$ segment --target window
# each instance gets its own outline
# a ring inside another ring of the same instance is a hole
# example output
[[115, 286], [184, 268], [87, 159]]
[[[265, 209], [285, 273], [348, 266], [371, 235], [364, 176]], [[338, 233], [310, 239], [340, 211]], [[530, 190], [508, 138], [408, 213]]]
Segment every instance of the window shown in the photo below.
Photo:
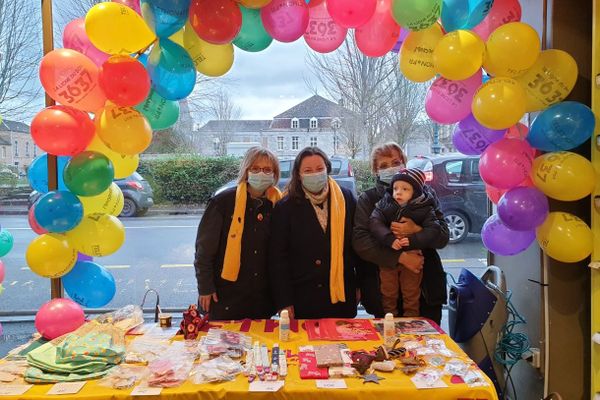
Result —
[[286, 179], [290, 178], [291, 167], [292, 165], [292, 160], [282, 160], [284, 161], [280, 161], [280, 178], [282, 179]]
[[339, 118], [335, 118], [332, 120], [331, 127], [335, 130], [337, 130], [341, 128], [341, 120]]
[[318, 138], [316, 136], [312, 136], [311, 138], [310, 136], [310, 145], [311, 147], [315, 147], [318, 146]]
[[314, 117], [310, 119], [310, 129], [314, 129], [318, 128], [318, 122], [317, 118], [314, 118]]
[[481, 183], [483, 182], [480, 175], [479, 170], [479, 159], [475, 159], [472, 163], [471, 170], [471, 174], [472, 182]]
[[282, 136], [278, 136], [276, 140], [277, 142], [277, 150], [280, 151], [284, 150], [284, 137]]
[[299, 119], [297, 118], [293, 118], [291, 121], [291, 128], [294, 129], [298, 129], [299, 127]]
[[6, 147], [3, 146], [2, 149], [2, 158], [6, 158], [7, 156], [7, 151]]
[[33, 156], [36, 157], [37, 157], [37, 147], [34, 143], [33, 148]]
[[27, 142], [26, 143], [25, 155], [28, 156], [30, 155], [30, 151], [29, 146], [30, 148], [30, 144], [31, 143]]
[[19, 156], [18, 146], [18, 142], [16, 139], [14, 142], [14, 156]]
[[213, 150], [218, 153], [220, 149], [220, 142], [219, 138], [214, 138], [213, 141]]
[[292, 139], [292, 150], [298, 150], [299, 148], [299, 137], [297, 136], [293, 136]]
[[463, 181], [462, 171], [463, 165], [463, 160], [458, 160], [454, 161], [450, 161], [445, 164], [445, 169], [447, 174], [447, 178], [449, 183], [459, 183]]

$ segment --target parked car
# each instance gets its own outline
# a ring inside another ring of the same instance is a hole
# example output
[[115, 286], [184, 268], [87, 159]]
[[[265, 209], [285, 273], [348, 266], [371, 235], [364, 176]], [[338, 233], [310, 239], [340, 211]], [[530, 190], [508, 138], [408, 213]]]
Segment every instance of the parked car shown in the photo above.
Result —
[[[124, 207], [119, 217], [127, 217], [142, 216], [146, 214], [149, 208], [154, 205], [152, 189], [147, 181], [138, 173], [134, 172], [135, 173], [126, 178], [117, 180], [114, 181], [122, 191], [124, 196]], [[32, 191], [29, 197], [28, 204], [29, 209], [34, 204], [41, 195], [38, 191]]]
[[457, 243], [465, 239], [469, 233], [480, 233], [482, 227], [488, 216], [487, 207], [487, 198], [484, 183], [480, 176], [478, 167], [479, 157], [456, 153], [447, 155], [426, 157], [420, 156], [406, 162], [408, 168], [419, 168], [425, 172], [427, 183], [435, 190], [440, 201], [440, 205], [449, 227], [450, 237], [450, 243]]
[[[332, 170], [330, 175], [339, 185], [348, 189], [356, 196], [356, 183], [351, 165], [348, 159], [343, 157], [334, 156], [330, 158], [332, 165]], [[294, 159], [288, 158], [279, 160], [280, 166], [280, 179], [277, 186], [281, 189], [284, 189], [289, 181]], [[236, 185], [236, 181], [232, 180], [224, 185], [217, 189], [213, 195], [217, 194], [228, 188], [232, 187]]]

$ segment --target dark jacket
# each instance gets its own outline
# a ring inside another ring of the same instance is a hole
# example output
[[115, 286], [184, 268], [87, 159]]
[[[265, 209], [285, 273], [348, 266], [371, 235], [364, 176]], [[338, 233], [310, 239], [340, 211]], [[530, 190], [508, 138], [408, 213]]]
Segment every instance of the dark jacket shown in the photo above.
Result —
[[376, 203], [376, 206], [371, 215], [369, 225], [371, 231], [378, 241], [386, 246], [391, 247], [396, 238], [390, 228], [391, 223], [399, 221], [404, 217], [412, 219], [415, 223], [423, 228], [421, 231], [409, 236], [410, 246], [403, 248], [403, 250], [432, 248], [441, 232], [442, 227], [439, 222], [434, 208], [436, 201], [432, 194], [428, 191], [403, 206], [399, 205], [388, 191], [380, 201]]
[[[369, 221], [376, 204], [384, 195], [388, 185], [378, 181], [376, 187], [363, 192], [357, 202], [354, 222], [353, 239], [353, 247], [357, 254], [363, 260], [358, 264], [357, 273], [357, 281], [361, 291], [361, 302], [368, 313], [382, 318], [384, 314], [380, 296], [378, 265], [396, 265], [402, 250], [396, 251], [378, 242], [369, 230]], [[446, 287], [446, 276], [442, 266], [440, 257], [434, 249], [425, 249], [423, 252], [425, 259], [423, 274], [421, 309], [429, 308], [425, 306], [433, 306], [438, 314], [442, 304], [445, 304], [447, 296]], [[431, 187], [425, 185], [424, 192], [429, 192], [435, 200], [435, 208], [441, 230], [437, 240], [431, 244], [436, 249], [440, 249], [447, 245], [449, 238], [449, 233], [447, 225], [439, 208], [437, 197]]]
[[330, 280], [330, 237], [331, 217], [328, 223], [326, 232], [321, 228], [312, 205], [307, 198], [298, 199], [287, 196], [276, 205], [272, 219], [272, 233], [269, 251], [269, 267], [275, 303], [279, 310], [293, 304], [296, 319], [312, 319], [329, 317], [350, 318], [356, 315], [355, 267], [357, 259], [351, 245], [353, 220], [356, 201], [350, 191], [342, 188], [346, 207], [344, 237], [344, 264], [345, 302], [331, 303], [329, 284]]
[[267, 246], [270, 236], [270, 223], [273, 206], [269, 200], [247, 198], [241, 254], [241, 265], [237, 281], [233, 282], [222, 279], [221, 275], [228, 234], [235, 206], [236, 187], [221, 192], [210, 200], [199, 225], [196, 242], [195, 268], [199, 294], [206, 295], [217, 292], [218, 302], [211, 303], [210, 314], [212, 320], [224, 320], [249, 318], [256, 319], [270, 318], [275, 312], [270, 290], [267, 269]]

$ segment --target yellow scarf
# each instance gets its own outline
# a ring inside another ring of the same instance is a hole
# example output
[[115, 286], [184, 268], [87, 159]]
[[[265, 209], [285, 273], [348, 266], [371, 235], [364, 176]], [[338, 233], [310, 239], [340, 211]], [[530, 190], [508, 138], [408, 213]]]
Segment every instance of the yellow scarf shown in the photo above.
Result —
[[[231, 223], [229, 230], [221, 276], [225, 280], [236, 282], [238, 277], [241, 261], [242, 237], [243, 233], [247, 198], [248, 194], [246, 181], [238, 184], [236, 191], [236, 196], [234, 210]], [[266, 190], [266, 197], [274, 204], [282, 198], [280, 190], [273, 186]]]
[[345, 302], [344, 273], [344, 259], [343, 255], [344, 251], [345, 207], [345, 200], [342, 192], [336, 181], [329, 177], [330, 207], [330, 238], [331, 244], [330, 285], [330, 294], [332, 303]]

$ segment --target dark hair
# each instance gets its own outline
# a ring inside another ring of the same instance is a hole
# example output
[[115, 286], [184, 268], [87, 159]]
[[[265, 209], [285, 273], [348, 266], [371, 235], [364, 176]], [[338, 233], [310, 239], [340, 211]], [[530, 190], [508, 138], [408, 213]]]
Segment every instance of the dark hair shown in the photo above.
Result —
[[323, 160], [326, 166], [327, 174], [331, 173], [332, 167], [331, 162], [326, 154], [318, 147], [306, 147], [298, 153], [294, 161], [290, 180], [287, 187], [287, 190], [291, 198], [301, 199], [305, 197], [305, 195], [302, 186], [300, 174], [300, 167], [303, 159], [310, 156], [320, 156]]

